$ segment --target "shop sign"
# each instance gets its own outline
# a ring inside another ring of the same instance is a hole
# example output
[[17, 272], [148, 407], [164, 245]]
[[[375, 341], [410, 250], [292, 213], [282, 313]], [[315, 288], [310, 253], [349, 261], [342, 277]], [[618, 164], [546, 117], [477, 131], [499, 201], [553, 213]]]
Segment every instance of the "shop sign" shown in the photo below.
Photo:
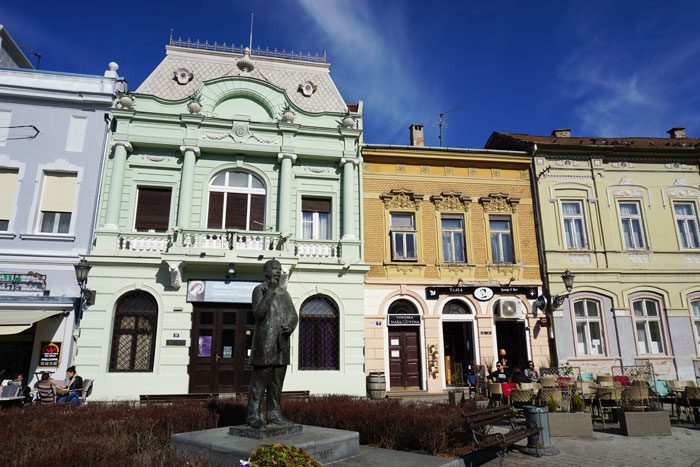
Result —
[[25, 274], [0, 272], [0, 293], [15, 295], [42, 295], [46, 288], [46, 275], [30, 271]]
[[536, 299], [538, 295], [538, 288], [535, 286], [505, 286], [487, 287], [465, 286], [430, 286], [425, 288], [425, 295], [427, 300], [438, 300], [441, 295], [473, 295], [477, 300], [484, 301], [490, 300], [494, 294], [507, 295], [524, 295], [529, 299]]
[[50, 341], [45, 341], [41, 343], [41, 349], [38, 367], [58, 367], [60, 363], [60, 359], [61, 347], [62, 342]]
[[252, 295], [253, 289], [260, 283], [245, 281], [224, 281], [202, 280], [188, 280], [187, 297], [187, 302], [214, 302], [237, 303], [252, 303]]
[[421, 323], [421, 316], [416, 314], [388, 314], [388, 325], [407, 326], [419, 326]]

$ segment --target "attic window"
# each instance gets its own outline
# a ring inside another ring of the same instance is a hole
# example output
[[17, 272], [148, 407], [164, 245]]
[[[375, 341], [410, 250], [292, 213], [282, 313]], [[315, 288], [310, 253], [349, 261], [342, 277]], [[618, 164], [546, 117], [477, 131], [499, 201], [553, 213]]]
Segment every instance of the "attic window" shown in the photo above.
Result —
[[174, 78], [179, 85], [185, 85], [189, 83], [193, 78], [193, 73], [185, 68], [179, 68], [174, 71]]
[[316, 91], [317, 87], [317, 85], [312, 82], [313, 81], [308, 80], [299, 85], [298, 91], [302, 93], [305, 97], [309, 97]]

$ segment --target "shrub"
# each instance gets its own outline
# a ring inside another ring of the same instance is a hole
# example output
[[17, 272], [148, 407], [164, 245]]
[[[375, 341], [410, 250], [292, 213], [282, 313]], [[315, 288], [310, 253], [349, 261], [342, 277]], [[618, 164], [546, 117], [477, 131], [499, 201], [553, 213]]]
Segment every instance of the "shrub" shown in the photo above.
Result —
[[581, 395], [580, 394], [576, 394], [572, 399], [572, 411], [577, 412], [581, 412], [585, 411], [585, 403]]
[[558, 408], [558, 403], [554, 398], [552, 395], [550, 395], [548, 401], [548, 406], [549, 412], [556, 412]]
[[280, 444], [262, 444], [252, 453], [250, 459], [252, 467], [267, 467], [271, 466], [288, 467], [306, 466], [311, 467], [321, 467], [321, 464], [314, 459], [309, 453], [297, 447]]

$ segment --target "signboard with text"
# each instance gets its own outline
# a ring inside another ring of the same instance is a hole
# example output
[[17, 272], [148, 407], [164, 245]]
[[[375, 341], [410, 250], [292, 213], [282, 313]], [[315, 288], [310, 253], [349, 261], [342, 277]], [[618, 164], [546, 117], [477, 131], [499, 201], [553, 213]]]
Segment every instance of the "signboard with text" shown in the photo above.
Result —
[[524, 295], [529, 299], [535, 300], [538, 296], [538, 286], [496, 286], [492, 287], [476, 286], [430, 286], [425, 288], [426, 299], [431, 300], [438, 300], [441, 295], [473, 295], [478, 301], [487, 301], [491, 299], [494, 294], [507, 295]]
[[225, 281], [203, 280], [188, 280], [187, 297], [187, 302], [214, 302], [237, 303], [252, 303], [252, 290], [260, 283], [247, 281]]
[[41, 343], [41, 348], [38, 367], [58, 367], [60, 364], [60, 360], [61, 346], [62, 342], [52, 341], [45, 341]]
[[388, 314], [388, 325], [403, 326], [421, 326], [421, 316], [417, 314]]
[[6, 295], [42, 295], [46, 288], [46, 275], [30, 271], [26, 273], [18, 273], [0, 272], [0, 291]]

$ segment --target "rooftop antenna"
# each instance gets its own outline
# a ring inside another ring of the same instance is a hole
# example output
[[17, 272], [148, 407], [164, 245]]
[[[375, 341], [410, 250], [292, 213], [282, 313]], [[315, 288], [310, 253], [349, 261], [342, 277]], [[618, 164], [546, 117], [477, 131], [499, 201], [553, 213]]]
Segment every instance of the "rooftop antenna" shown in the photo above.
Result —
[[21, 48], [25, 48], [35, 59], [36, 57], [36, 64], [35, 68], [38, 70], [39, 69], [40, 61], [43, 55], [44, 54], [31, 48], [23, 44], [19, 44]]
[[250, 34], [249, 47], [252, 52], [253, 45], [252, 47], [253, 31], [254, 13], [251, 13], [250, 32]]
[[173, 45], [172, 44], [173, 40], [173, 36], [174, 28], [171, 27], [170, 30], [169, 44]]
[[448, 127], [447, 123], [445, 120], [445, 115], [447, 114], [461, 109], [461, 107], [456, 107], [458, 108], [453, 108], [439, 113], [439, 119], [436, 123], [439, 129], [438, 136], [439, 144], [440, 148], [443, 145], [442, 142], [443, 141], [442, 134], [443, 127]]

